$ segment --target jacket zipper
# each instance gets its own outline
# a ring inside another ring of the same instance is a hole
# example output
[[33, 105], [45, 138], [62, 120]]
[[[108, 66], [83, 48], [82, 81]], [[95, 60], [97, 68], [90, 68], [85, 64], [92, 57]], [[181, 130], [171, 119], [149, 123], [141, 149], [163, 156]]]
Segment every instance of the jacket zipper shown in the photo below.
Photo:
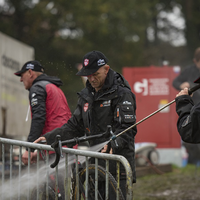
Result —
[[110, 91], [106, 93], [103, 94], [96, 99], [97, 100], [98, 100], [105, 95], [110, 94], [114, 92], [115, 92], [115, 90], [111, 90], [113, 91]]

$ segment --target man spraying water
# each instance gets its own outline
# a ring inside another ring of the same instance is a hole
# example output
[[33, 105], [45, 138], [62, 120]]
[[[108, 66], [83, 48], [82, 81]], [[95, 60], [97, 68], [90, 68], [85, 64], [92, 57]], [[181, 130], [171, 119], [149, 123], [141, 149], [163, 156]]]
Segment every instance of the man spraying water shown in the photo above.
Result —
[[[46, 139], [47, 144], [51, 144], [55, 141], [56, 135], [60, 135], [62, 140], [67, 140], [76, 137], [80, 137], [85, 135], [97, 135], [106, 132], [107, 125], [111, 125], [114, 136], [116, 135], [136, 122], [135, 112], [136, 108], [135, 95], [132, 93], [129, 85], [122, 75], [112, 70], [108, 64], [108, 60], [104, 54], [98, 51], [93, 51], [88, 53], [83, 58], [83, 63], [82, 61], [83, 68], [76, 74], [80, 76], [86, 76], [88, 79], [86, 83], [86, 87], [80, 92], [78, 93], [79, 97], [77, 107], [71, 119], [60, 128], [54, 130], [46, 134], [38, 140]], [[135, 157], [134, 138], [137, 132], [136, 126], [114, 140], [116, 141], [111, 141], [111, 148], [110, 153], [121, 155], [125, 157], [130, 163], [133, 173], [133, 181], [136, 182], [135, 169]], [[121, 166], [120, 181], [121, 185], [120, 186], [124, 194], [126, 194], [126, 178], [124, 174], [125, 167]], [[108, 140], [108, 138], [95, 138], [89, 142], [91, 146], [102, 143]], [[116, 165], [113, 160], [110, 164], [111, 173], [115, 175], [116, 171], [115, 169]], [[107, 144], [101, 151], [102, 153], [107, 152]], [[102, 186], [104, 190], [106, 186]]]

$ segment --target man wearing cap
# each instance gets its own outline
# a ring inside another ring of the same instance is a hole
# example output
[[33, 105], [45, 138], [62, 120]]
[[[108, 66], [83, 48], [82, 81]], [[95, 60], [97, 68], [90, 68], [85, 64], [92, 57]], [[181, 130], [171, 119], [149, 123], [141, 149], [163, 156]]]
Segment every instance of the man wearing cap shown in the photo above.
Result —
[[[42, 135], [58, 127], [60, 127], [65, 123], [66, 123], [71, 116], [71, 114], [65, 95], [59, 87], [63, 84], [61, 80], [55, 77], [47, 76], [49, 75], [44, 74], [44, 69], [41, 64], [37, 61], [29, 61], [24, 64], [21, 70], [15, 73], [15, 75], [20, 76], [20, 81], [23, 82], [25, 89], [29, 91], [29, 98], [32, 117], [30, 132], [27, 139], [28, 142], [33, 142]], [[24, 164], [28, 164], [28, 150], [22, 155], [22, 161]], [[31, 149], [31, 162], [34, 156], [34, 152], [33, 154], [34, 149]]]
[[[135, 95], [132, 93], [129, 85], [122, 75], [112, 70], [108, 64], [107, 65], [108, 60], [104, 54], [98, 51], [94, 51], [87, 53], [83, 58], [82, 69], [76, 74], [80, 76], [86, 76], [88, 79], [86, 83], [86, 87], [80, 92], [78, 94], [79, 97], [77, 107], [72, 117], [68, 120], [69, 121], [60, 128], [56, 129], [46, 134], [38, 140], [46, 139], [48, 144], [52, 144], [55, 140], [57, 134], [61, 135], [61, 140], [65, 140], [86, 135], [94, 135], [106, 132], [107, 125], [111, 125], [113, 133], [116, 135], [132, 125], [136, 122], [135, 112], [136, 108]], [[113, 140], [111, 143], [111, 149], [110, 153], [112, 153], [124, 156], [130, 163], [133, 173], [133, 181], [136, 182], [135, 172], [134, 155], [135, 157], [134, 138], [137, 131], [135, 127], [116, 138], [118, 148]], [[123, 166], [121, 166], [121, 188], [126, 195], [126, 186]], [[89, 141], [91, 146], [102, 143], [108, 140], [108, 137]], [[117, 163], [115, 163], [110, 167], [112, 174], [116, 173], [115, 167]], [[107, 145], [100, 151], [105, 153], [107, 150]]]
[[[193, 80], [196, 80], [200, 75], [200, 47], [195, 50], [193, 60], [193, 65], [187, 67], [182, 71], [181, 72], [173, 81], [173, 87], [179, 91], [184, 89], [185, 87], [190, 88], [194, 86]], [[195, 104], [199, 103], [200, 99], [200, 92], [199, 90], [195, 92], [192, 97], [193, 101]]]

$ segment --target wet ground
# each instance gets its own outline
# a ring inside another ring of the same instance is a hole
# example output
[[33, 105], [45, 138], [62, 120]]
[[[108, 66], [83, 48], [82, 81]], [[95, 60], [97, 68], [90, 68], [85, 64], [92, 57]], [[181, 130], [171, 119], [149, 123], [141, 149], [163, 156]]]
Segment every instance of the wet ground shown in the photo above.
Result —
[[133, 190], [134, 188], [133, 194], [134, 200], [200, 200], [200, 168], [195, 165], [187, 165], [186, 167], [182, 168], [178, 168], [173, 166], [172, 172], [168, 173], [165, 173], [161, 175], [150, 175], [142, 177], [137, 178], [137, 182], [138, 183], [134, 184]]

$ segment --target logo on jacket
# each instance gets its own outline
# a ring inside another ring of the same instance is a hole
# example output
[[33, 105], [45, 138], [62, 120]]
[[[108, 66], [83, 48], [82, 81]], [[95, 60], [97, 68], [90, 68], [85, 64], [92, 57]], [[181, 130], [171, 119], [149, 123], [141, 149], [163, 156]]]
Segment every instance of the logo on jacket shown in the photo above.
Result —
[[89, 103], [85, 103], [83, 108], [84, 110], [85, 113], [88, 109]]
[[84, 66], [87, 66], [89, 63], [89, 59], [85, 59], [84, 62]]
[[109, 101], [103, 101], [101, 105], [100, 103], [100, 107], [105, 107], [110, 106], [111, 102], [111, 100], [107, 100]]
[[38, 104], [38, 99], [34, 98], [32, 98], [31, 101], [31, 105], [32, 107]]
[[124, 101], [123, 104], [128, 105], [132, 105], [132, 103], [128, 101]]

